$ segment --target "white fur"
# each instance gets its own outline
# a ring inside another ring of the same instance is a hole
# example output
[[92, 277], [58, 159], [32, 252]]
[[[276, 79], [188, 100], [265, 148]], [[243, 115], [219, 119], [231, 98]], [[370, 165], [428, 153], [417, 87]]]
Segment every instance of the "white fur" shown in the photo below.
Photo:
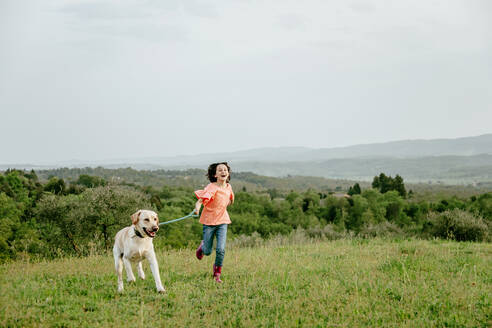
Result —
[[[130, 282], [136, 280], [131, 267], [131, 262], [137, 262], [138, 275], [141, 279], [145, 279], [145, 275], [142, 268], [142, 260], [146, 258], [149, 262], [156, 286], [158, 292], [166, 292], [161, 282], [160, 275], [152, 241], [153, 237], [157, 231], [159, 226], [159, 220], [155, 212], [148, 210], [140, 210], [132, 215], [132, 225], [121, 230], [115, 235], [115, 242], [113, 250], [116, 271], [118, 278], [118, 292], [123, 292], [123, 282], [122, 273], [124, 264], [127, 275], [127, 281]], [[139, 237], [135, 232], [135, 230], [139, 231], [143, 238]], [[149, 232], [148, 235], [145, 230]]]

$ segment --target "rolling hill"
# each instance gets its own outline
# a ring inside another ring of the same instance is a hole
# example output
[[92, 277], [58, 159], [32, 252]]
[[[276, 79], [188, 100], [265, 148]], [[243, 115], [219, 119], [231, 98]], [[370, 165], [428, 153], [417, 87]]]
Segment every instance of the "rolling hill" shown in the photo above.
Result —
[[382, 172], [393, 175], [399, 174], [409, 182], [438, 182], [450, 184], [469, 184], [492, 183], [492, 133], [479, 136], [452, 139], [408, 140], [369, 144], [364, 144], [345, 147], [316, 149], [304, 147], [276, 147], [254, 149], [235, 152], [168, 157], [130, 158], [99, 161], [74, 161], [41, 165], [30, 164], [0, 165], [0, 170], [14, 167], [21, 169], [45, 169], [65, 167], [89, 167], [122, 168], [129, 167], [140, 170], [154, 170], [165, 169], [180, 170], [194, 168], [205, 169], [209, 163], [220, 161], [228, 161], [236, 171], [248, 172], [275, 177], [291, 175], [316, 176], [334, 179], [367, 180]]

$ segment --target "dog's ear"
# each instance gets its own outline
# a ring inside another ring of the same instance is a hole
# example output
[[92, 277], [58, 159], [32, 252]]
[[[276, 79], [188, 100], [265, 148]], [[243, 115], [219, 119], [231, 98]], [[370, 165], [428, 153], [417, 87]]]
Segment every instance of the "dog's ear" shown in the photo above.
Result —
[[140, 209], [139, 211], [138, 211], [132, 215], [131, 214], [132, 224], [134, 224], [134, 225], [138, 223], [139, 217], [141, 213]]

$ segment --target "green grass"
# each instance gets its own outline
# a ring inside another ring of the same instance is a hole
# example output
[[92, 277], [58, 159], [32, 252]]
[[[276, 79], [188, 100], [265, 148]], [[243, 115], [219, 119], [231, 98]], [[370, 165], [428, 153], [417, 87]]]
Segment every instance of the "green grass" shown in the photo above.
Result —
[[146, 326], [209, 327], [356, 327], [360, 326], [409, 327], [492, 327], [491, 303], [492, 287], [492, 244], [410, 240], [406, 241], [364, 240], [341, 240], [329, 242], [281, 242], [277, 239], [256, 248], [240, 248], [229, 244], [223, 270], [223, 284], [217, 285], [211, 277], [212, 256], [199, 261], [194, 258], [194, 251], [190, 250], [157, 252], [162, 280], [167, 290], [166, 294], [157, 294], [147, 262], [144, 267], [148, 279], [131, 284], [125, 283], [125, 292], [121, 295], [116, 292], [116, 277], [111, 256], [98, 256], [37, 263], [16, 262], [0, 266], [0, 327], [142, 327]]

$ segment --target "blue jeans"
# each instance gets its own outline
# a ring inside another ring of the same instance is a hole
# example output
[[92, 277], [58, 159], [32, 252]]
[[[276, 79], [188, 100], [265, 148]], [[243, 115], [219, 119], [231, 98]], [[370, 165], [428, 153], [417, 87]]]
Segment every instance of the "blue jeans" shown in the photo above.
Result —
[[212, 251], [213, 242], [214, 234], [217, 239], [216, 251], [215, 266], [222, 266], [225, 254], [225, 250], [227, 231], [227, 224], [222, 224], [214, 226], [207, 225], [203, 225], [203, 244], [202, 248], [203, 252], [206, 256], [210, 255]]

